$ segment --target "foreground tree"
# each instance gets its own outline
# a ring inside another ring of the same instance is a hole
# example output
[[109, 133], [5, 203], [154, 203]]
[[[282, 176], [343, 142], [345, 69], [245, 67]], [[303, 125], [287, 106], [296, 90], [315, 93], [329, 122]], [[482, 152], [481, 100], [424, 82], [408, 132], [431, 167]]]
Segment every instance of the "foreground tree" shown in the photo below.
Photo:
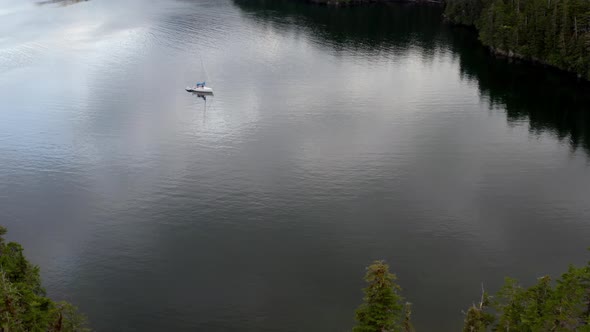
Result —
[[479, 305], [475, 305], [469, 309], [466, 315], [464, 332], [488, 331], [490, 327], [495, 331], [590, 331], [590, 266], [578, 267], [571, 267], [553, 284], [549, 276], [540, 277], [533, 286], [526, 288], [513, 279], [507, 278], [504, 285], [491, 301], [485, 293]]
[[474, 304], [466, 311], [465, 316], [463, 332], [483, 332], [487, 331], [488, 327], [494, 322], [494, 316], [484, 311], [488, 308], [490, 300], [489, 301], [489, 296], [485, 291], [482, 285], [482, 292], [481, 299], [478, 304]]
[[64, 302], [56, 303], [47, 297], [41, 283], [38, 267], [32, 265], [23, 255], [23, 249], [19, 244], [12, 242], [6, 243], [3, 237], [6, 233], [6, 229], [0, 226], [0, 332], [22, 332], [27, 331], [50, 332], [74, 332], [89, 331], [85, 326], [85, 320], [72, 305]]
[[[590, 332], [590, 262], [586, 266], [578, 267], [572, 266], [554, 282], [547, 276], [539, 278], [535, 284], [527, 288], [519, 284], [515, 279], [507, 278], [502, 288], [494, 295], [490, 295], [482, 289], [481, 298], [465, 312], [463, 332], [485, 332], [489, 331], [526, 332], [548, 331], [557, 332], [573, 331]], [[410, 303], [403, 304], [403, 299], [399, 293], [401, 289], [396, 283], [396, 276], [389, 272], [389, 266], [382, 261], [376, 261], [367, 268], [365, 279], [368, 285], [364, 290], [364, 302], [356, 311], [357, 326], [353, 328], [353, 332], [414, 332], [410, 321], [411, 311]]]
[[365, 295], [364, 302], [356, 311], [356, 319], [358, 323], [353, 330], [355, 332], [389, 332], [402, 331], [402, 327], [406, 326], [411, 329], [409, 321], [410, 311], [406, 315], [407, 319], [404, 320], [403, 300], [399, 293], [401, 289], [395, 282], [396, 276], [389, 272], [389, 266], [382, 261], [376, 261], [368, 267], [365, 279], [368, 285], [363, 291]]

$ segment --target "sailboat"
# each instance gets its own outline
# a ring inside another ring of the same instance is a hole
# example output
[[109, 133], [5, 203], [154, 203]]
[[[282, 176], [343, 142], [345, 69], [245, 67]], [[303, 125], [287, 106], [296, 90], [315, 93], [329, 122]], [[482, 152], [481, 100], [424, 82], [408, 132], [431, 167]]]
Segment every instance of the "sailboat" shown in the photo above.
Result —
[[[202, 82], [198, 82], [192, 87], [186, 87], [186, 91], [191, 92], [193, 92], [201, 94], [213, 94], [213, 89], [209, 87], [206, 86], [206, 82], [204, 81]], [[202, 57], [199, 55], [201, 61], [201, 65], [204, 72], [208, 79], [208, 75], [203, 63]]]
[[198, 82], [192, 87], [186, 87], [186, 91], [190, 92], [203, 93], [207, 94], [211, 94], [213, 93], [213, 89], [209, 87], [206, 86], [206, 82], [204, 81], [202, 82]]

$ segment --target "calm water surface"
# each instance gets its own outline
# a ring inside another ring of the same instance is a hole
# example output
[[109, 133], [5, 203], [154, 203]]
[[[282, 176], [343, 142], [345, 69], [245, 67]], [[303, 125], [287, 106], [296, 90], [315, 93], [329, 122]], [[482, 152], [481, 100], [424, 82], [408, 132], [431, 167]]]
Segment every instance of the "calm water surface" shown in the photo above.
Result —
[[[478, 44], [472, 32], [446, 26], [440, 21], [441, 7], [395, 6], [334, 10], [289, 2], [253, 0], [56, 1], [0, 0], [0, 221], [10, 229], [9, 238], [24, 243], [27, 255], [42, 268], [44, 282], [51, 296], [77, 303], [98, 331], [346, 331], [353, 325], [353, 310], [360, 303], [363, 269], [372, 259], [386, 259], [398, 275], [406, 296], [414, 305], [415, 325], [422, 331], [457, 331], [462, 321], [461, 310], [478, 298], [481, 282], [494, 291], [506, 274], [531, 282], [544, 273], [556, 274], [570, 263], [585, 263], [590, 240], [590, 91], [573, 78], [536, 67], [492, 59]], [[206, 101], [183, 90], [198, 80], [207, 80], [217, 93]]]

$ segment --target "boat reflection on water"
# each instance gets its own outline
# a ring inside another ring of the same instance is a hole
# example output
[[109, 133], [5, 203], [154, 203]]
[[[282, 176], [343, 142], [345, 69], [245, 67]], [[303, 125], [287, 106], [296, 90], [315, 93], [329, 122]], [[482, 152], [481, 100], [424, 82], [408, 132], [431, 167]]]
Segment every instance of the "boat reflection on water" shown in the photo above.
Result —
[[214, 96], [213, 95], [212, 93], [201, 93], [193, 92], [192, 94], [203, 100], [203, 105], [204, 109], [203, 110], [205, 111], [212, 106], [211, 101], [209, 101], [209, 106], [207, 100]]
[[192, 88], [187, 87], [186, 90], [187, 91], [206, 101], [207, 97], [212, 97], [213, 95], [213, 93], [212, 92], [204, 91], [194, 91], [194, 89]]

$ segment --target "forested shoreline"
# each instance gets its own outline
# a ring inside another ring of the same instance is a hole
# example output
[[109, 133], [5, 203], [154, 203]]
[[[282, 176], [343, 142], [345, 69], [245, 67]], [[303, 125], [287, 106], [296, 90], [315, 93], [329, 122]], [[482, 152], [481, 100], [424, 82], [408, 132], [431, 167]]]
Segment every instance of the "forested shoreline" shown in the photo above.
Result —
[[454, 0], [448, 0], [445, 12], [446, 18], [453, 23], [473, 26], [478, 29], [480, 41], [498, 54], [529, 60], [559, 68], [574, 73], [586, 79], [590, 79], [590, 1], [584, 0]]
[[[506, 278], [504, 284], [496, 294], [489, 294], [482, 285], [480, 298], [464, 311], [463, 332], [514, 331], [590, 331], [590, 264], [580, 267], [572, 266], [555, 281], [549, 276], [539, 277], [536, 283], [529, 287], [522, 286], [516, 279]], [[390, 272], [389, 266], [382, 261], [376, 261], [367, 268], [365, 279], [367, 286], [364, 290], [364, 302], [360, 305], [355, 314], [357, 325], [353, 328], [353, 332], [415, 332], [411, 319], [412, 311], [411, 303], [402, 298], [402, 288], [398, 285], [396, 276]]]
[[[465, 310], [463, 332], [484, 332], [490, 329], [497, 331], [590, 331], [590, 264], [579, 267], [571, 266], [561, 277], [554, 281], [548, 276], [538, 278], [537, 283], [529, 287], [523, 287], [516, 279], [506, 278], [504, 286], [495, 294], [490, 294], [482, 288], [480, 299]], [[14, 242], [5, 242], [6, 228], [0, 227], [0, 332], [18, 331], [77, 332], [88, 332], [85, 319], [71, 304], [64, 302], [55, 302], [47, 297], [40, 281], [39, 268], [29, 263], [23, 254], [23, 247]], [[367, 268], [365, 279], [367, 286], [364, 290], [363, 302], [355, 312], [357, 325], [353, 327], [353, 332], [383, 332], [392, 331], [415, 332], [411, 319], [412, 311], [411, 303], [406, 301], [402, 295], [402, 288], [398, 285], [396, 276], [390, 272], [388, 265], [382, 261], [376, 261]]]
[[450, 23], [476, 27], [480, 41], [496, 54], [513, 58], [517, 58], [555, 67], [578, 75], [578, 77], [590, 80], [590, 1], [582, 0], [424, 0], [305, 0], [308, 2], [332, 6], [342, 6], [390, 2], [406, 2], [419, 3], [428, 2], [445, 3], [445, 17]]
[[40, 271], [39, 267], [32, 265], [23, 254], [23, 248], [20, 244], [13, 242], [6, 242], [3, 237], [7, 233], [6, 228], [0, 226], [0, 332], [7, 332], [11, 331], [18, 332], [32, 331], [61, 332], [85, 332], [90, 330], [86, 327], [85, 317], [78, 313], [76, 308], [67, 302], [56, 302], [46, 296], [46, 292], [41, 284]]

